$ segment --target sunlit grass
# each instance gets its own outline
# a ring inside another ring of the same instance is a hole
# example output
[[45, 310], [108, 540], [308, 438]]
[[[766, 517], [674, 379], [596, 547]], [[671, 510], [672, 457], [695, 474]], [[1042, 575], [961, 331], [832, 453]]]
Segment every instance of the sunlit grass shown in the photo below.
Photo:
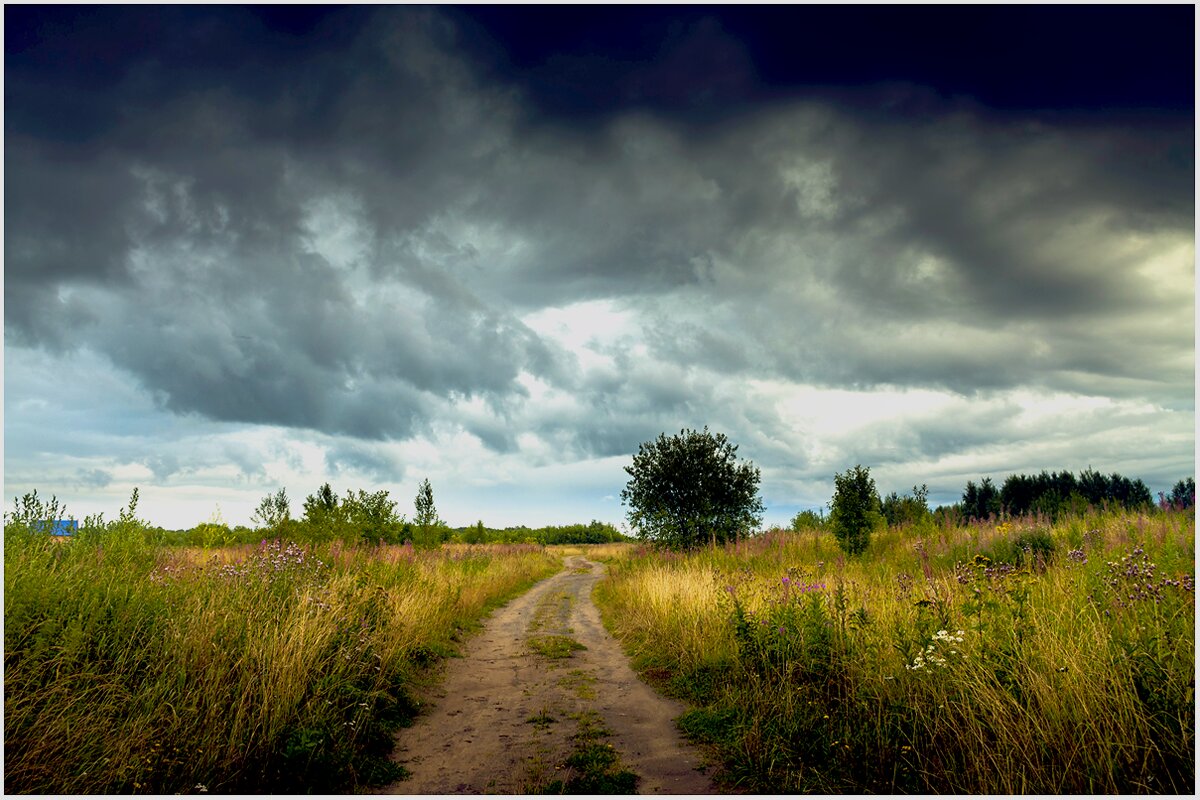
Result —
[[581, 544], [547, 545], [547, 551], [564, 558], [572, 556], [583, 556], [590, 559], [604, 562], [627, 557], [637, 548], [637, 544], [630, 542], [617, 542], [602, 544]]
[[650, 678], [695, 704], [680, 722], [686, 732], [720, 750], [730, 786], [764, 792], [885, 792], [1028, 793], [1191, 792], [1194, 786], [1194, 518], [1189, 513], [1093, 513], [1053, 525], [1033, 517], [966, 528], [918, 528], [877, 534], [865, 557], [844, 559], [828, 534], [776, 532], [725, 547], [680, 556], [646, 550], [611, 565], [612, 578], [596, 591], [606, 621]]
[[65, 793], [283, 792], [338, 791], [377, 784], [398, 775], [388, 759], [392, 730], [416, 713], [413, 684], [423, 678], [424, 668], [452, 650], [456, 636], [489, 609], [560, 568], [561, 560], [529, 545], [472, 546], [417, 552], [402, 546], [299, 546], [274, 542], [224, 549], [151, 547], [134, 528], [60, 543], [15, 525], [5, 530], [5, 790], [10, 792]]

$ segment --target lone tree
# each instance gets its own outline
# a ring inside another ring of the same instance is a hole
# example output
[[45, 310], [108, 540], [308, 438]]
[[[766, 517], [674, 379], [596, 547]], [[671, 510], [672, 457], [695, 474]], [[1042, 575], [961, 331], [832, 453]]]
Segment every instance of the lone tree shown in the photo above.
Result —
[[831, 503], [830, 523], [835, 537], [841, 549], [849, 555], [859, 555], [867, 549], [871, 530], [881, 521], [880, 504], [874, 480], [870, 476], [868, 468], [858, 465], [842, 474], [835, 474], [835, 493]]
[[758, 496], [760, 472], [752, 463], [736, 463], [737, 446], [730, 443], [722, 433], [712, 434], [706, 426], [702, 432], [685, 429], [677, 436], [660, 435], [657, 440], [641, 444], [631, 466], [624, 468], [631, 478], [621, 493], [622, 503], [630, 507], [627, 517], [640, 538], [671, 548], [688, 548], [736, 539], [739, 531], [747, 531], [759, 525], [764, 507]]
[[415, 514], [414, 524], [420, 531], [419, 541], [413, 543], [422, 546], [435, 546], [437, 529], [440, 523], [434, 503], [432, 487], [427, 477], [420, 486], [415, 499]]

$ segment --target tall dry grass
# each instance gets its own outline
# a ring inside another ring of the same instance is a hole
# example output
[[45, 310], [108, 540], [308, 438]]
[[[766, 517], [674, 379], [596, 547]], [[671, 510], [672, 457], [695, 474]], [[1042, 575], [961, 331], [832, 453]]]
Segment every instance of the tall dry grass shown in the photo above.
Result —
[[680, 722], [686, 733], [719, 749], [730, 786], [761, 792], [1086, 793], [1131, 792], [1190, 793], [1194, 787], [1194, 517], [1186, 513], [1092, 513], [1054, 525], [1033, 517], [964, 528], [927, 527], [883, 533], [861, 559], [844, 559], [826, 533], [778, 531], [733, 545], [681, 555], [645, 550], [610, 567], [611, 579], [596, 592], [608, 626], [621, 638], [644, 672], [695, 706]]
[[219, 551], [151, 547], [135, 522], [63, 543], [15, 523], [5, 528], [5, 791], [26, 793], [335, 792], [375, 785], [398, 775], [389, 758], [392, 731], [416, 713], [414, 688], [431, 664], [452, 650], [457, 635], [492, 607], [559, 568], [559, 561], [533, 546], [489, 546], [418, 552], [406, 547], [299, 546], [277, 541]]

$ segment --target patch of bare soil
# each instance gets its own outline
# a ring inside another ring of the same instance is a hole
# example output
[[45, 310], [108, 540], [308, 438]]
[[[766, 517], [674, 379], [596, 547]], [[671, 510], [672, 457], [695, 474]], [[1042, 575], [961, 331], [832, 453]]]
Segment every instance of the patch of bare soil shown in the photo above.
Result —
[[[591, 599], [592, 588], [603, 575], [604, 566], [576, 556], [566, 559], [564, 571], [546, 580], [489, 617], [482, 632], [465, 646], [463, 658], [450, 660], [444, 681], [429, 704], [434, 706], [398, 734], [394, 758], [412, 774], [381, 791], [398, 794], [524, 794], [559, 788], [580, 777], [584, 762], [598, 751], [617, 755], [607, 773], [635, 773], [639, 794], [712, 794], [715, 788], [702, 772], [702, 754], [685, 742], [673, 722], [686, 708], [659, 695], [638, 679], [617, 642], [608, 634]], [[589, 793], [610, 793], [618, 790], [601, 788]]]

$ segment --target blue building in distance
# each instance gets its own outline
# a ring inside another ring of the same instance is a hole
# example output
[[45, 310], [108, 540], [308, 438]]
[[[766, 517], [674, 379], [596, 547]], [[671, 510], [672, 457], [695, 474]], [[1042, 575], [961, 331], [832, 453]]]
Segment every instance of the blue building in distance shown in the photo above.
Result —
[[52, 521], [33, 523], [36, 530], [44, 530], [48, 522], [50, 527], [49, 532], [55, 536], [72, 536], [78, 532], [78, 522], [72, 519], [70, 520], [50, 520]]

